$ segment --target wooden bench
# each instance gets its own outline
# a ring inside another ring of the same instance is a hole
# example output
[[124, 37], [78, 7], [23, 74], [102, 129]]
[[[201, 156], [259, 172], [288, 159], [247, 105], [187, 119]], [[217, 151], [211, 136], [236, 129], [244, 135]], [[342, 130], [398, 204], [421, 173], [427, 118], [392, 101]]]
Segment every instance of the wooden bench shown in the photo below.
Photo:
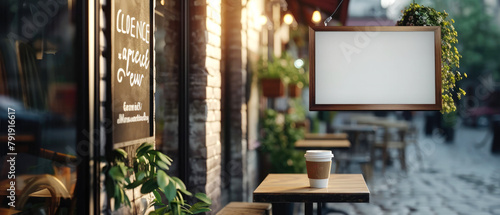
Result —
[[240, 202], [232, 202], [227, 205], [220, 211], [216, 214], [219, 215], [271, 215], [272, 213], [272, 209], [271, 211], [272, 205], [269, 203], [260, 203]]

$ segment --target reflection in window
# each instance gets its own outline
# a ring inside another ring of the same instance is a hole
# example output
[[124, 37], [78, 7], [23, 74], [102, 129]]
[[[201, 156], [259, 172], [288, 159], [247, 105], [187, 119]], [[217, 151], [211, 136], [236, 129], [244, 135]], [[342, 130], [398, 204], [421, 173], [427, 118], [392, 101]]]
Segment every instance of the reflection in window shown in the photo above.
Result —
[[[74, 210], [72, 202], [76, 181], [76, 111], [77, 93], [75, 57], [78, 50], [75, 50], [75, 20], [73, 10], [74, 1], [50, 0], [1, 0], [0, 5], [0, 115], [2, 124], [0, 132], [0, 195], [1, 199], [0, 214], [7, 212], [23, 211], [27, 214], [67, 214]], [[9, 190], [13, 180], [15, 184], [15, 209], [7, 204], [13, 201]], [[14, 144], [8, 144], [9, 139]]]

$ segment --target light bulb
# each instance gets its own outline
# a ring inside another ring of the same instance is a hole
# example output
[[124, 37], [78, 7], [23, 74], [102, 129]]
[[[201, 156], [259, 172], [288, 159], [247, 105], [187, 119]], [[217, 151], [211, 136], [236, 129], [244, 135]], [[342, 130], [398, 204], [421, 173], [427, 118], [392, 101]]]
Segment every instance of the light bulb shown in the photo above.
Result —
[[293, 16], [289, 13], [288, 13], [286, 14], [285, 14], [283, 19], [284, 23], [288, 25], [292, 24], [294, 20]]
[[312, 22], [317, 24], [318, 23], [321, 21], [321, 15], [319, 11], [317, 10], [315, 10], [312, 15]]
[[268, 20], [266, 16], [264, 15], [260, 15], [259, 19], [258, 17], [259, 22], [261, 25], [265, 25], [266, 24]]

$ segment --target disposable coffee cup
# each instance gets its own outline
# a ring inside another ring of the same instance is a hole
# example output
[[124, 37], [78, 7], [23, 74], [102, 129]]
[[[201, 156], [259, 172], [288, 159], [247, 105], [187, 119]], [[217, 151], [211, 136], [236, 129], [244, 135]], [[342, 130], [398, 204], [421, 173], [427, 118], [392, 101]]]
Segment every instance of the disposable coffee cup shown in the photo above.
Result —
[[305, 155], [306, 161], [307, 172], [310, 184], [310, 187], [317, 188], [325, 188], [328, 186], [328, 182], [330, 174], [331, 165], [332, 159], [334, 156], [330, 150], [307, 150]]

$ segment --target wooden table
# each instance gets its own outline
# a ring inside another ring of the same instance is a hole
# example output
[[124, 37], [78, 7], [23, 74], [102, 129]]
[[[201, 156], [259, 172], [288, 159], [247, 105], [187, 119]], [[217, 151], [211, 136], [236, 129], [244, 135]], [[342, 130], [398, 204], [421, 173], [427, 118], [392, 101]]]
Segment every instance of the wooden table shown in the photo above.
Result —
[[308, 150], [311, 149], [348, 149], [351, 145], [350, 141], [346, 139], [342, 139], [344, 140], [300, 140], [295, 143], [295, 148], [298, 149]]
[[316, 140], [338, 140], [347, 139], [348, 137], [347, 133], [310, 133], [306, 133], [305, 135], [305, 139]]
[[361, 174], [331, 174], [327, 188], [310, 188], [307, 174], [269, 174], [253, 193], [254, 202], [286, 203], [297, 202], [305, 202], [305, 214], [312, 214], [312, 203], [318, 203], [318, 214], [321, 214], [321, 203], [330, 202], [368, 203], [370, 194], [369, 190], [363, 177]]

